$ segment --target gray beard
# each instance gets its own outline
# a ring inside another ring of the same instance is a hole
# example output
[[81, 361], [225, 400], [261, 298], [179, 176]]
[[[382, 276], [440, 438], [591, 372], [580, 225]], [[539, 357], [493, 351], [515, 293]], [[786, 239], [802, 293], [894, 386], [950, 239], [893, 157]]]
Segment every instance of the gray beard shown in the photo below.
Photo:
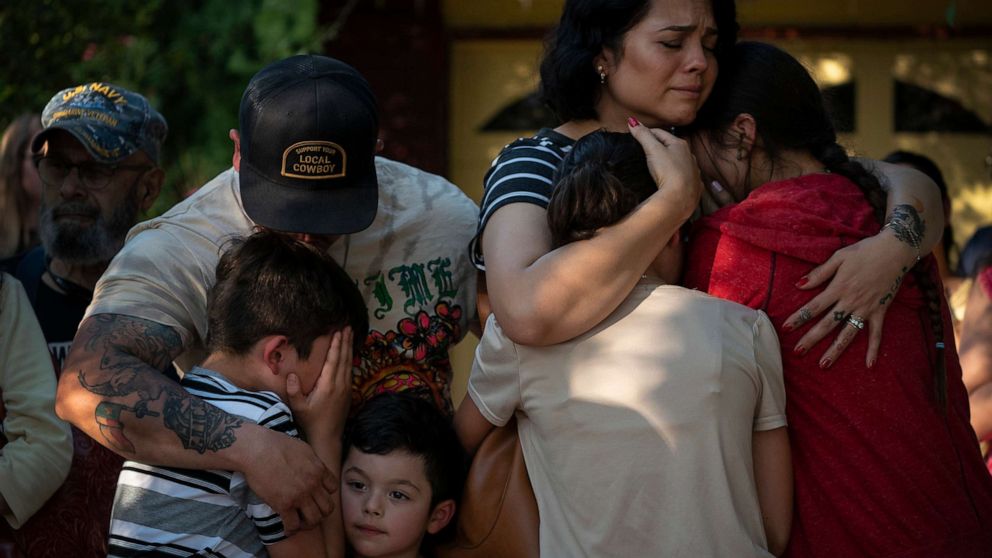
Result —
[[[139, 211], [137, 195], [130, 191], [125, 199], [112, 213], [109, 219], [105, 219], [97, 207], [80, 201], [64, 202], [52, 207], [42, 204], [39, 223], [40, 238], [47, 255], [69, 264], [86, 265], [104, 264], [110, 261], [123, 245], [126, 233], [136, 221]], [[55, 222], [55, 216], [63, 212], [80, 213], [92, 216], [95, 220], [91, 224], [81, 225], [71, 222]]]

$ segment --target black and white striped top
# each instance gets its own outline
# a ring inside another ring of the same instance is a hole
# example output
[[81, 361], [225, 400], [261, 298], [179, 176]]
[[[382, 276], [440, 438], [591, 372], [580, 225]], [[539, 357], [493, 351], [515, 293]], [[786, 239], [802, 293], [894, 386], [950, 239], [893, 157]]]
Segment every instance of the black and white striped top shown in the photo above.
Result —
[[553, 187], [554, 174], [559, 164], [572, 147], [575, 141], [551, 129], [543, 128], [534, 137], [518, 139], [504, 148], [493, 162], [484, 179], [484, 195], [481, 205], [480, 218], [477, 233], [470, 243], [471, 262], [481, 271], [486, 271], [482, 252], [481, 236], [490, 217], [501, 207], [514, 203], [531, 203], [547, 209]]
[[[214, 556], [237, 557], [267, 556], [264, 546], [286, 539], [280, 517], [250, 490], [242, 473], [217, 470], [197, 470], [157, 467], [126, 461], [119, 476], [110, 525], [109, 556], [119, 557], [149, 554], [159, 556]], [[232, 414], [294, 437], [299, 435], [289, 407], [273, 392], [251, 392], [237, 387], [215, 372], [197, 367], [183, 378], [182, 385], [187, 391]]]

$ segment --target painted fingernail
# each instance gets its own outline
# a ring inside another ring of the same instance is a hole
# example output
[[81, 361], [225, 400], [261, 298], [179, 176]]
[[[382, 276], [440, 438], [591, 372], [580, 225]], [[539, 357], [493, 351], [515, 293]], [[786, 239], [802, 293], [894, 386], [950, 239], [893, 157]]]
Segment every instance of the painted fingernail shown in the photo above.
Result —
[[786, 322], [782, 326], [784, 330], [790, 332], [795, 329], [795, 328], [794, 324], [790, 322]]
[[807, 349], [800, 344], [797, 344], [794, 348], [793, 350], [794, 354], [799, 355], [804, 355]]
[[876, 360], [877, 359], [873, 358], [867, 362], [867, 368], [872, 368], [876, 362]]
[[821, 369], [825, 369], [830, 367], [832, 363], [832, 359], [825, 357], [820, 361], [819, 365]]
[[639, 126], [639, 123], [637, 119], [633, 117], [628, 117], [627, 122], [630, 127], [635, 127]]
[[719, 193], [723, 193], [724, 189], [721, 184], [718, 181], [714, 180], [709, 184], [714, 192]]
[[803, 287], [809, 282], [809, 278], [807, 276], [803, 276], [796, 284], [797, 289], [798, 288], [802, 288]]

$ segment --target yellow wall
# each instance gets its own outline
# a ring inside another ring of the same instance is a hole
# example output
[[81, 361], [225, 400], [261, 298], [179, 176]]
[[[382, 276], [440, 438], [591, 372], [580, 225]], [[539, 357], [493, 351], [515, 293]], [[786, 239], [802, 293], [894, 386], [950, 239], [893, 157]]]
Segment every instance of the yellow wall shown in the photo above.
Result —
[[449, 145], [449, 178], [478, 202], [482, 195], [482, 180], [486, 171], [503, 146], [523, 134], [517, 132], [481, 132], [479, 128], [507, 103], [534, 91], [538, 85], [537, 67], [541, 50], [541, 42], [532, 40], [481, 40], [455, 42], [451, 48], [450, 68]]
[[[540, 42], [532, 40], [458, 41], [452, 44], [450, 56], [449, 157], [448, 178], [477, 202], [481, 200], [483, 178], [492, 161], [505, 145], [520, 136], [519, 132], [496, 133], [479, 131], [480, 127], [509, 100], [518, 98], [534, 90], [537, 86], [536, 69], [541, 50]], [[456, 405], [461, 402], [477, 339], [474, 335], [470, 335], [452, 351], [451, 355], [455, 376], [452, 386], [452, 396]]]
[[897, 148], [922, 153], [934, 160], [943, 172], [952, 201], [951, 223], [957, 243], [961, 247], [978, 226], [992, 222], [992, 186], [985, 160], [992, 148], [992, 136], [987, 134], [917, 133], [894, 133], [893, 78], [926, 87], [960, 101], [963, 106], [975, 112], [987, 123], [992, 122], [992, 38], [982, 40], [892, 42], [888, 41], [794, 41], [779, 44], [815, 68], [812, 60], [826, 53], [841, 53], [850, 59], [850, 73], [857, 83], [857, 132], [842, 136], [842, 142], [856, 154], [879, 159]]

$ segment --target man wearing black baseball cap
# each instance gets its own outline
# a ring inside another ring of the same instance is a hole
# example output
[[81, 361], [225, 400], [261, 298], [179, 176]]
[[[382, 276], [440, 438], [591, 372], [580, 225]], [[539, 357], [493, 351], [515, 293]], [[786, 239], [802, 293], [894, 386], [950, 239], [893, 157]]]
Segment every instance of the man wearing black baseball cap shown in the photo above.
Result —
[[[307, 446], [264, 428], [242, 422], [165, 383], [156, 372], [172, 360], [184, 370], [203, 359], [206, 334], [206, 297], [219, 258], [232, 240], [262, 226], [326, 248], [358, 284], [370, 308], [370, 334], [354, 368], [353, 401], [356, 405], [383, 390], [413, 391], [451, 412], [449, 347], [462, 338], [475, 307], [475, 273], [464, 248], [473, 235], [478, 212], [476, 205], [445, 179], [375, 155], [379, 141], [376, 103], [365, 79], [349, 65], [324, 56], [300, 55], [273, 63], [254, 75], [242, 98], [238, 129], [229, 133], [234, 143], [233, 166], [162, 216], [133, 228], [123, 249], [101, 280], [68, 362], [80, 375], [59, 383], [58, 413], [129, 459], [173, 466], [241, 471], [252, 488], [281, 515], [290, 531], [300, 522], [312, 525], [332, 511], [337, 482]], [[291, 405], [306, 404], [300, 396]]]

